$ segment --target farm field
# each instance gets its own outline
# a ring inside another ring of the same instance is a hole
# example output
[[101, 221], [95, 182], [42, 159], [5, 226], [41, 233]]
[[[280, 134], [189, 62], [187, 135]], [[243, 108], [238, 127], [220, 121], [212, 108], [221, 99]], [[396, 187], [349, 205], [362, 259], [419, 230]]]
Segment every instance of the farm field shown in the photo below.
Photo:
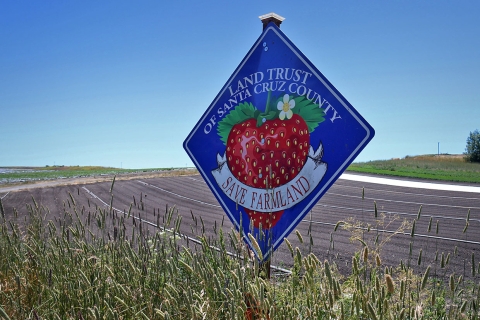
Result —
[[171, 170], [175, 175], [184, 170], [191, 171], [191, 169], [175, 168], [162, 168], [140, 169], [127, 169], [93, 166], [65, 166], [28, 167], [0, 167], [0, 186], [11, 185], [16, 185], [36, 183], [43, 181], [63, 180], [64, 184], [66, 180], [84, 178], [93, 178], [85, 181], [96, 181], [108, 179], [116, 175], [121, 179], [127, 179], [133, 175], [151, 176], [162, 175], [168, 174]]
[[[303, 257], [313, 253], [319, 261], [329, 261], [338, 271], [338, 278], [348, 278], [352, 273], [352, 259], [368, 245], [372, 257], [378, 256], [381, 260], [381, 269], [404, 265], [420, 276], [430, 264], [431, 275], [447, 281], [451, 275], [460, 276], [465, 283], [474, 283], [477, 279], [474, 253], [480, 248], [480, 195], [475, 193], [442, 191], [390, 186], [339, 179], [297, 228], [299, 235], [293, 233], [288, 239], [293, 249], [297, 248]], [[40, 206], [45, 208], [43, 219], [61, 224], [68, 211], [71, 216], [74, 209], [84, 220], [103, 211], [118, 219], [123, 216], [125, 232], [132, 240], [138, 227], [147, 238], [156, 234], [169, 212], [181, 218], [177, 231], [191, 240], [181, 242], [182, 246], [197, 248], [203, 236], [209, 239], [217, 239], [221, 227], [223, 234], [230, 234], [232, 226], [201, 177], [197, 175], [150, 177], [141, 175], [127, 180], [91, 182], [79, 180], [74, 184], [38, 188], [18, 185], [15, 191], [8, 191], [7, 187], [0, 188], [0, 194], [6, 221], [25, 227], [30, 208]], [[275, 253], [272, 260], [272, 272], [281, 274], [295, 269], [298, 262], [285, 243]], [[113, 238], [115, 222], [105, 224], [101, 238]], [[233, 246], [227, 246], [227, 250], [234, 251]]]
[[[463, 271], [463, 261], [469, 257], [471, 251], [480, 241], [480, 232], [476, 232], [480, 226], [480, 195], [470, 193], [424, 190], [364, 183], [339, 179], [297, 228], [305, 236], [311, 227], [314, 244], [311, 249], [321, 260], [335, 257], [340, 269], [346, 272], [350, 271], [351, 256], [359, 242], [351, 244], [351, 232], [338, 228], [336, 232], [332, 231], [338, 221], [349, 221], [353, 224], [361, 224], [366, 227], [370, 225], [370, 232], [378, 233], [382, 239], [399, 228], [404, 219], [411, 225], [415, 219], [419, 245], [414, 248], [413, 256], [423, 247], [425, 262], [433, 251], [428, 246], [435, 245], [441, 253], [452, 251], [455, 246], [459, 247], [460, 263], [456, 268]], [[192, 236], [192, 215], [202, 217], [209, 237], [215, 235], [212, 228], [223, 221], [224, 231], [227, 232], [233, 227], [203, 180], [199, 175], [183, 176], [115, 181], [113, 207], [121, 212], [128, 211], [132, 203], [139, 203], [141, 198], [143, 209], [137, 213], [146, 221], [156, 223], [153, 211], [163, 212], [166, 207], [174, 207], [183, 218], [181, 233]], [[27, 203], [32, 203], [32, 199], [50, 210], [46, 220], [53, 220], [62, 214], [65, 201], [69, 201], [69, 193], [74, 195], [78, 207], [92, 208], [92, 206], [107, 207], [111, 201], [110, 191], [111, 181], [98, 183], [60, 186], [50, 188], [37, 188], [5, 194], [0, 193], [6, 212], [12, 212], [13, 208], [17, 208], [20, 223]], [[406, 227], [403, 235], [398, 234], [385, 246], [382, 260], [389, 265], [397, 264], [399, 257], [408, 257], [410, 237], [410, 227]], [[284, 247], [274, 254], [273, 264], [289, 267], [294, 263], [289, 260], [288, 249]], [[470, 224], [468, 232], [463, 233], [466, 217], [470, 209]], [[294, 246], [301, 246], [293, 233], [290, 240]], [[374, 218], [374, 208], [376, 202], [378, 218]], [[431, 231], [427, 232], [430, 218], [432, 219]], [[422, 207], [419, 220], [417, 217], [420, 206]], [[438, 220], [438, 233], [434, 230]], [[465, 248], [463, 255], [460, 247]]]

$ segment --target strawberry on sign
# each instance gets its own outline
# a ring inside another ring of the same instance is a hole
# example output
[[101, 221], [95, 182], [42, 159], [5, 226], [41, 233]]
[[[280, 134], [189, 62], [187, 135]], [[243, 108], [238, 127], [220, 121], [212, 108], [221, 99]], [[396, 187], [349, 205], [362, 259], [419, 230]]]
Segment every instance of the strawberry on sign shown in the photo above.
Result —
[[[250, 103], [241, 103], [219, 122], [217, 130], [220, 137], [226, 146], [225, 155], [218, 157], [219, 168], [211, 171], [218, 185], [232, 201], [240, 201], [255, 228], [269, 229], [275, 226], [280, 219], [285, 209], [292, 207], [301, 201], [313, 191], [315, 186], [319, 183], [326, 171], [326, 164], [321, 161], [321, 144], [318, 150], [314, 150], [310, 145], [310, 134], [319, 123], [324, 121], [324, 111], [309, 100], [302, 96], [295, 97], [285, 94], [271, 104], [269, 98], [264, 112], [260, 112]], [[245, 191], [250, 201], [241, 201], [233, 190], [237, 188]]]
[[[311, 209], [374, 136], [374, 130], [348, 102], [272, 22], [263, 32], [184, 142], [185, 149], [232, 222], [243, 234], [245, 240], [261, 260], [266, 260]], [[261, 252], [251, 244], [248, 232], [256, 238]]]

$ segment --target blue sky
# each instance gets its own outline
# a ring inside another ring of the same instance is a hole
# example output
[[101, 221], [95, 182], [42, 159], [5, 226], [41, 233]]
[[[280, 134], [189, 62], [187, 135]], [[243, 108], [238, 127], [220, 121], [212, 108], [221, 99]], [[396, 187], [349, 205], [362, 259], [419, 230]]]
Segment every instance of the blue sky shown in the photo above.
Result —
[[376, 136], [355, 161], [365, 161], [435, 153], [439, 142], [441, 153], [463, 153], [469, 132], [480, 128], [480, 1], [245, 1], [204, 1], [0, 1], [0, 166], [91, 165], [133, 168], [181, 167], [193, 165], [182, 147], [183, 141], [215, 97], [262, 31], [259, 15], [274, 12], [286, 18], [280, 28], [376, 130]]

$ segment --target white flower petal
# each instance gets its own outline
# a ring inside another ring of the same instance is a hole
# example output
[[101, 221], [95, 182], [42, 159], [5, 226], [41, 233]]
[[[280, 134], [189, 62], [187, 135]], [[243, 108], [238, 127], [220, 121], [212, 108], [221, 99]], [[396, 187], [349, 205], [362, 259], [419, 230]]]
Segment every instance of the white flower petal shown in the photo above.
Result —
[[277, 108], [278, 110], [282, 110], [283, 108], [284, 103], [280, 101], [277, 103]]
[[287, 94], [285, 94], [283, 98], [283, 102], [286, 103], [290, 102], [289, 101], [289, 95]]
[[289, 101], [290, 110], [291, 108], [292, 110], [295, 106], [295, 99], [294, 101], [293, 99]]
[[281, 111], [279, 115], [280, 120], [284, 120], [286, 115], [287, 114], [283, 111]]
[[293, 115], [293, 114], [292, 110], [288, 110], [286, 113], [286, 115], [287, 119], [291, 119]]

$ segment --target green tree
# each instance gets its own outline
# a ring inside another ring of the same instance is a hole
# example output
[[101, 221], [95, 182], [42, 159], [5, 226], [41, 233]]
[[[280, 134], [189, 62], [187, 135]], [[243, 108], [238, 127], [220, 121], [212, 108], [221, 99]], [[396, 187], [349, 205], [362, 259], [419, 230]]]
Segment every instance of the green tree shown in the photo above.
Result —
[[480, 162], [480, 133], [477, 128], [477, 130], [470, 132], [470, 134], [468, 138], [467, 137], [467, 142], [465, 152], [464, 152], [466, 160], [472, 162]]

